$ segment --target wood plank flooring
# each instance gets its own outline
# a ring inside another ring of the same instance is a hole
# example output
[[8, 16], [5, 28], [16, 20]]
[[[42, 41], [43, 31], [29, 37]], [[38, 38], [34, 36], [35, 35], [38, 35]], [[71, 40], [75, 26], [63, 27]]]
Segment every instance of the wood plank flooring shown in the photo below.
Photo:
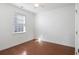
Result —
[[31, 40], [33, 41], [26, 42], [24, 43], [13, 47], [2, 51], [0, 51], [0, 55], [74, 55], [75, 53], [75, 49], [71, 47], [60, 45], [52, 43], [41, 41], [42, 42], [37, 42], [37, 40]]

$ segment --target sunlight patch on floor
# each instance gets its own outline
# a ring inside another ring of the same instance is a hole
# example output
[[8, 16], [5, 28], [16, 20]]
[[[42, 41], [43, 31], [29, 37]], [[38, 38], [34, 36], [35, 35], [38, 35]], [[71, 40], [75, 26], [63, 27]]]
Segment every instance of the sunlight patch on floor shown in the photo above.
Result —
[[23, 50], [22, 55], [27, 55], [27, 53], [28, 52], [24, 51]]

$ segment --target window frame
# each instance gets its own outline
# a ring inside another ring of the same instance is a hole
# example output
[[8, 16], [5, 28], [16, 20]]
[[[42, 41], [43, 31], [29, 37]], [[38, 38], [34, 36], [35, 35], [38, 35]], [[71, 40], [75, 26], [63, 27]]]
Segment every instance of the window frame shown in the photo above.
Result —
[[[21, 13], [17, 13], [14, 15], [14, 33], [25, 33], [26, 31], [26, 25], [25, 27], [26, 21], [26, 16], [23, 14]], [[23, 25], [23, 31], [15, 31], [16, 30], [16, 26], [17, 26], [15, 22], [17, 21], [17, 17], [18, 15], [23, 16], [25, 17], [24, 21], [25, 23]]]

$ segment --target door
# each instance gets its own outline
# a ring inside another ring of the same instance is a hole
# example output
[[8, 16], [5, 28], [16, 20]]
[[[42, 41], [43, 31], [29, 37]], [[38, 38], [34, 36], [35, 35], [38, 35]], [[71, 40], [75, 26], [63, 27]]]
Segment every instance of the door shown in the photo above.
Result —
[[79, 3], [77, 4], [75, 4], [75, 10], [76, 8], [75, 13], [75, 54], [79, 55]]

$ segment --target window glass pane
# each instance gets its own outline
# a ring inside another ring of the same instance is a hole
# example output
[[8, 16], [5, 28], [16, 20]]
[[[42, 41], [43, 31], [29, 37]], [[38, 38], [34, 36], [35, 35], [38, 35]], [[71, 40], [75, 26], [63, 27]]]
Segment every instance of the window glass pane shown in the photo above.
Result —
[[15, 20], [15, 32], [25, 32], [25, 16], [18, 14], [14, 17], [16, 17]]

